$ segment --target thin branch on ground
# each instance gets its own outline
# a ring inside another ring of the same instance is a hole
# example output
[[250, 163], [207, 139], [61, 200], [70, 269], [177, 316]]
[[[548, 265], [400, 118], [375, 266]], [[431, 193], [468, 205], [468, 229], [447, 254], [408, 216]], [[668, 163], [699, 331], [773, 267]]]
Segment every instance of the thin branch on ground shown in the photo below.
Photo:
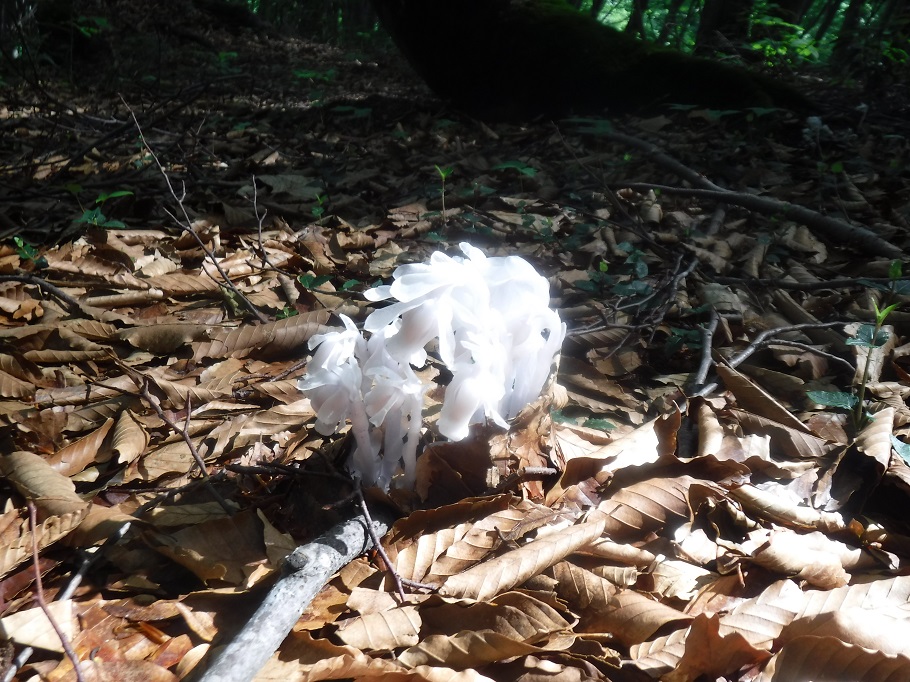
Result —
[[880, 284], [887, 285], [895, 281], [910, 281], [910, 277], [902, 277], [895, 279], [882, 277], [874, 278], [839, 278], [825, 281], [813, 282], [790, 282], [780, 279], [723, 277], [719, 276], [712, 278], [718, 283], [730, 285], [741, 285], [753, 287], [765, 287], [806, 292], [812, 292], [822, 290], [852, 288], [869, 288], [869, 284]]
[[[741, 364], [759, 350], [767, 340], [784, 333], [814, 329], [824, 329], [840, 327], [850, 324], [849, 320], [823, 323], [803, 323], [774, 328], [762, 331], [744, 350], [725, 361], [729, 367], [734, 368]], [[693, 397], [705, 397], [715, 391], [719, 386], [717, 382], [713, 382], [704, 386], [695, 393]]]
[[848, 371], [852, 373], [856, 369], [854, 365], [844, 358], [822, 350], [811, 345], [799, 342], [780, 339], [768, 338], [757, 344], [757, 348], [761, 348], [779, 345], [789, 347], [807, 352], [826, 359], [830, 362], [841, 365]]
[[270, 320], [238, 289], [216, 258], [214, 253], [208, 247], [193, 227], [192, 222], [185, 205], [185, 191], [183, 197], [178, 195], [164, 166], [146, 139], [135, 113], [124, 100], [124, 103], [130, 114], [143, 146], [153, 159], [164, 179], [172, 197], [176, 202], [182, 215], [183, 221], [168, 210], [166, 211], [182, 230], [191, 235], [208, 259], [217, 270], [223, 281], [216, 280], [207, 269], [202, 269], [219, 287], [227, 288], [260, 323], [266, 323]]
[[702, 349], [700, 363], [693, 380], [693, 387], [698, 388], [704, 385], [713, 362], [712, 358], [713, 340], [720, 318], [716, 309], [712, 307], [708, 324], [701, 328], [702, 333], [701, 337]]
[[[157, 416], [183, 440], [189, 449], [191, 455], [198, 466], [209, 491], [226, 513], [233, 515], [234, 511], [227, 503], [211, 482], [211, 476], [204, 461], [190, 435], [187, 428], [180, 427], [167, 415], [156, 398], [151, 393], [149, 389], [149, 380], [146, 376], [122, 363], [117, 361], [118, 366], [128, 375], [137, 387], [140, 396], [155, 412]], [[190, 415], [190, 398], [188, 393], [185, 407], [187, 412], [186, 423], [188, 428]], [[128, 394], [125, 390], [113, 388], [122, 394]]]
[[363, 516], [367, 522], [367, 529], [373, 543], [373, 547], [382, 560], [386, 568], [387, 573], [391, 576], [402, 604], [407, 603], [407, 598], [403, 588], [402, 581], [381, 543], [380, 537], [376, 535], [373, 529], [373, 523], [369, 508], [363, 495], [363, 492], [359, 480], [354, 482], [355, 488], [355, 493], [358, 499], [360, 509]]
[[530, 480], [538, 480], [554, 476], [559, 474], [559, 470], [551, 467], [531, 467], [529, 466], [512, 473], [498, 484], [495, 488], [496, 492], [502, 492], [520, 483]]
[[52, 284], [41, 278], [31, 274], [15, 274], [13, 275], [0, 275], [0, 282], [14, 281], [36, 286], [47, 294], [60, 300], [72, 314], [86, 315], [83, 304], [75, 298], [71, 296], [57, 286]]
[[68, 638], [54, 617], [49, 608], [44, 595], [41, 572], [38, 562], [39, 553], [37, 536], [38, 532], [37, 515], [37, 509], [35, 504], [30, 498], [27, 502], [29, 513], [29, 524], [32, 538], [32, 556], [35, 575], [35, 596], [39, 606], [45, 615], [61, 642], [64, 651], [74, 667], [75, 675], [78, 682], [85, 682], [80, 667], [80, 662]]
[[278, 648], [299, 618], [328, 580], [343, 567], [373, 547], [373, 538], [386, 534], [395, 517], [383, 507], [373, 511], [371, 525], [361, 514], [338, 524], [309, 543], [300, 546], [286, 558], [282, 570], [282, 576], [269, 592], [254, 614], [230, 642], [218, 652], [208, 669], [199, 677], [199, 682], [249, 682]]
[[860, 250], [866, 254], [891, 258], [902, 258], [903, 251], [867, 228], [825, 215], [808, 208], [769, 197], [756, 195], [719, 188], [693, 188], [675, 187], [650, 183], [640, 183], [634, 182], [621, 185], [637, 191], [658, 190], [666, 194], [710, 199], [727, 203], [768, 215], [780, 215], [819, 230], [827, 237]]

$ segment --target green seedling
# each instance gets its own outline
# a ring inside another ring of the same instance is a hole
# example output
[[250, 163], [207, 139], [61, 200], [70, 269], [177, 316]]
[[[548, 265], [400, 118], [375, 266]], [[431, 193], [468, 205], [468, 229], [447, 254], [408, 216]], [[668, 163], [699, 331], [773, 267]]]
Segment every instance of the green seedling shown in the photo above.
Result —
[[285, 319], [296, 316], [299, 314], [297, 310], [289, 306], [285, 305], [276, 315], [276, 319]]
[[38, 256], [38, 251], [33, 245], [20, 237], [16, 236], [12, 238], [16, 246], [16, 251], [21, 260], [34, 261]]
[[324, 216], [326, 209], [326, 205], [328, 201], [328, 197], [329, 196], [317, 193], [315, 197], [318, 204], [311, 209], [311, 213], [317, 221], [321, 220]]
[[321, 81], [327, 83], [331, 82], [335, 77], [335, 70], [333, 69], [322, 71], [310, 69], [298, 69], [293, 72], [293, 74], [296, 78], [313, 82]]
[[492, 168], [493, 170], [514, 169], [518, 171], [522, 175], [529, 177], [534, 177], [538, 173], [538, 169], [518, 161], [508, 161], [498, 164]]
[[109, 193], [103, 193], [98, 196], [95, 201], [96, 206], [91, 209], [85, 209], [82, 215], [74, 221], [77, 224], [86, 224], [92, 226], [110, 229], [125, 228], [126, 224], [118, 220], [108, 219], [103, 212], [102, 208], [107, 201], [111, 199], [134, 195], [132, 191], [124, 190], [120, 190]]
[[298, 280], [307, 290], [316, 290], [323, 284], [327, 283], [331, 280], [331, 276], [325, 275], [319, 276], [308, 274], [303, 274], [298, 276]]
[[861, 379], [855, 393], [835, 391], [810, 391], [806, 394], [812, 401], [823, 406], [832, 407], [850, 412], [855, 430], [859, 430], [871, 420], [872, 416], [866, 409], [865, 398], [872, 365], [873, 351], [886, 345], [890, 337], [883, 328], [889, 315], [900, 306], [899, 302], [891, 302], [895, 295], [906, 291], [906, 282], [899, 280], [902, 276], [902, 263], [898, 259], [890, 263], [889, 274], [889, 283], [886, 289], [886, 295], [882, 306], [873, 300], [875, 319], [874, 324], [862, 324], [853, 337], [846, 340], [846, 344], [866, 349], [865, 362]]
[[441, 180], [441, 201], [443, 222], [445, 225], [446, 219], [445, 199], [446, 191], [446, 181], [455, 169], [452, 167], [441, 167], [438, 165], [434, 165], [435, 169]]

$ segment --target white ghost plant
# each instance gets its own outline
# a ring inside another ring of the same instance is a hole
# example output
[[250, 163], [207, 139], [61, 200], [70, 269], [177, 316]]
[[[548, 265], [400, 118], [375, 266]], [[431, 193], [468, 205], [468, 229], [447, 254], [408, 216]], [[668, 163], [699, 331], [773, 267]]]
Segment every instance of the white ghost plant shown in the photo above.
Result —
[[316, 429], [327, 436], [349, 420], [356, 445], [348, 469], [365, 484], [387, 488], [400, 471], [396, 484], [410, 489], [415, 483], [417, 445], [421, 429], [424, 386], [412, 369], [426, 364], [426, 345], [436, 339], [439, 356], [454, 377], [447, 387], [437, 427], [441, 434], [454, 441], [468, 436], [470, 425], [488, 419], [507, 429], [509, 420], [539, 395], [565, 336], [565, 326], [549, 304], [549, 284], [528, 262], [517, 256], [487, 258], [480, 250], [464, 242], [459, 246], [467, 258], [451, 257], [436, 251], [427, 263], [402, 265], [393, 273], [394, 283], [369, 290], [364, 294], [371, 302], [393, 298], [398, 301], [367, 316], [363, 328], [372, 335], [367, 342], [350, 319], [341, 315], [346, 330], [312, 337], [308, 346], [316, 351], [298, 387], [310, 398], [317, 415]]

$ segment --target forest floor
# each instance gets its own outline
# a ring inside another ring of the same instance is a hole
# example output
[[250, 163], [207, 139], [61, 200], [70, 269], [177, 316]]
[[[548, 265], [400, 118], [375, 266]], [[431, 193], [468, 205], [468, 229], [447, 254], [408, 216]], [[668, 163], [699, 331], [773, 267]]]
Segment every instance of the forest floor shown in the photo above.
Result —
[[[312, 405], [297, 389], [311, 336], [339, 326], [333, 312], [361, 321], [374, 306], [359, 294], [406, 264], [469, 242], [491, 256], [520, 255], [549, 280], [554, 304], [568, 328], [555, 385], [505, 434], [482, 430], [470, 442], [442, 443], [428, 418], [416, 491], [366, 491], [367, 506], [391, 505], [400, 519], [383, 540], [385, 559], [372, 552], [349, 563], [322, 589], [256, 679], [513, 680], [904, 680], [910, 675], [910, 450], [908, 282], [900, 263], [910, 240], [910, 103], [892, 93], [872, 101], [814, 84], [809, 91], [829, 110], [815, 123], [784, 111], [723, 112], [673, 107], [653, 115], [487, 124], [462, 115], [434, 99], [395, 54], [341, 49], [213, 23], [210, 16], [132, 16], [126, 3], [114, 26], [88, 47], [74, 73], [39, 80], [10, 76], [0, 111], [0, 408], [4, 512], [0, 525], [0, 634], [16, 643], [0, 646], [0, 667], [20, 679], [77, 680], [73, 664], [44, 614], [51, 613], [87, 679], [190, 679], [250, 619], [288, 553], [361, 509], [342, 463], [347, 440], [318, 434]], [[427, 413], [436, 414], [447, 374], [430, 360]], [[385, 561], [399, 577], [417, 584], [401, 600]]]

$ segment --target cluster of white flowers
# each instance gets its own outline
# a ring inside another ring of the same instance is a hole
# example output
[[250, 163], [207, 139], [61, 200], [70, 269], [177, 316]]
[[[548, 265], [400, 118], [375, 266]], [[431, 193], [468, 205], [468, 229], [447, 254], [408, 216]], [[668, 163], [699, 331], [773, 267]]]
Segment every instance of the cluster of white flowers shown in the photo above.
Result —
[[404, 265], [395, 270], [393, 284], [366, 291], [367, 299], [377, 301], [395, 297], [398, 301], [369, 315], [363, 328], [372, 334], [367, 341], [348, 317], [341, 316], [346, 330], [312, 337], [309, 348], [318, 348], [298, 386], [308, 395], [317, 414], [316, 430], [328, 436], [349, 419], [356, 444], [349, 468], [365, 484], [375, 484], [387, 489], [400, 467], [402, 472], [401, 487], [414, 487], [417, 445], [421, 429], [424, 386], [411, 368], [425, 365], [427, 344], [436, 339], [440, 358], [454, 376], [446, 392], [437, 428], [442, 435], [456, 441], [468, 435], [470, 425], [486, 418], [508, 429], [507, 421], [538, 396], [548, 376], [553, 357], [561, 347], [566, 328], [549, 304], [549, 283], [527, 262], [518, 256], [487, 258], [480, 250], [464, 242], [459, 246], [467, 258], [450, 257], [440, 252], [433, 253], [428, 263]]

